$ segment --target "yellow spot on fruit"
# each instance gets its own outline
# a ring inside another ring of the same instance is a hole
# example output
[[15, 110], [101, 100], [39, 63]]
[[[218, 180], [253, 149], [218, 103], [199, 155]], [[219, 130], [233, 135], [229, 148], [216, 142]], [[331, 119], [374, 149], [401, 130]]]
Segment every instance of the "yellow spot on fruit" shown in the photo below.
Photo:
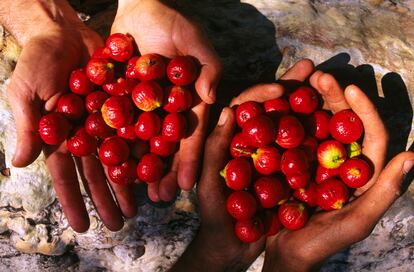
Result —
[[337, 200], [339, 201], [336, 201], [332, 207], [337, 210], [341, 209], [342, 208], [344, 203], [343, 202], [342, 200]]

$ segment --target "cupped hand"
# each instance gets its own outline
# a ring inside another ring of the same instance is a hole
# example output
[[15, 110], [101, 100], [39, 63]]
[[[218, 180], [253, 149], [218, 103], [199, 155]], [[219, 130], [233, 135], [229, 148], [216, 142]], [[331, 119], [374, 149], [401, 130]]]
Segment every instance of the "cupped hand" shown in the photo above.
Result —
[[205, 134], [209, 110], [208, 104], [214, 103], [216, 87], [222, 72], [222, 66], [218, 57], [203, 31], [193, 22], [168, 5], [156, 0], [145, 0], [137, 1], [125, 0], [119, 2], [117, 14], [110, 32], [128, 33], [133, 36], [141, 54], [156, 53], [169, 58], [181, 55], [187, 55], [195, 57], [201, 64], [200, 76], [195, 83], [195, 87], [198, 97], [188, 115], [190, 136], [181, 141], [179, 150], [175, 156], [170, 170], [160, 182], [150, 184], [148, 188], [148, 194], [151, 200], [156, 201], [162, 200], [167, 201], [174, 199], [178, 186], [185, 190], [190, 190], [196, 181]]

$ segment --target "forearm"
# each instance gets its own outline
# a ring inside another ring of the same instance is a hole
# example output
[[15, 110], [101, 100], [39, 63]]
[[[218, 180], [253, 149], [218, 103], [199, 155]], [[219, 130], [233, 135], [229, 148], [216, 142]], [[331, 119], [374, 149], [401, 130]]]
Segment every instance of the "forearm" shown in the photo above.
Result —
[[82, 24], [76, 13], [66, 0], [0, 0], [0, 23], [16, 38], [20, 45], [24, 46], [30, 38], [45, 33], [46, 30], [50, 30], [62, 28], [76, 27], [76, 24]]

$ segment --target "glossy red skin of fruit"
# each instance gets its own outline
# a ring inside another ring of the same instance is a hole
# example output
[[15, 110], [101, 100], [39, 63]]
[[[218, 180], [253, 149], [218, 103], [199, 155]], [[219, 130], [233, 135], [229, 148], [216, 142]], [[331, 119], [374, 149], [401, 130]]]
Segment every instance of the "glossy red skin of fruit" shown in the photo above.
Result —
[[256, 151], [256, 147], [249, 146], [248, 140], [245, 138], [241, 132], [238, 132], [233, 138], [230, 144], [230, 153], [233, 158], [244, 157], [249, 158]]
[[152, 111], [161, 106], [163, 101], [163, 91], [159, 84], [153, 81], [147, 81], [141, 82], [135, 86], [132, 92], [132, 98], [136, 106], [143, 111]]
[[58, 98], [56, 111], [62, 113], [67, 119], [74, 120], [80, 119], [83, 115], [85, 111], [84, 100], [83, 102], [82, 98], [77, 95], [72, 93], [67, 93], [69, 94], [64, 94]]
[[134, 160], [129, 160], [119, 165], [113, 166], [108, 166], [107, 172], [110, 180], [111, 181], [118, 184], [125, 186], [134, 183], [137, 178], [137, 174], [136, 170], [137, 166]]
[[244, 242], [245, 243], [252, 243], [257, 241], [263, 236], [264, 232], [264, 227], [262, 221], [258, 218], [257, 217], [250, 220], [236, 222], [234, 230], [236, 235], [240, 241]]
[[287, 176], [297, 176], [305, 173], [308, 172], [309, 166], [309, 165], [305, 152], [299, 148], [292, 148], [294, 149], [289, 149], [285, 151], [282, 155], [281, 162], [281, 171]]
[[129, 156], [129, 148], [126, 142], [121, 138], [117, 136], [111, 136], [113, 137], [106, 138], [101, 144], [98, 151], [98, 156], [102, 163], [108, 166], [113, 165], [111, 166], [119, 165], [122, 163], [127, 161]]
[[289, 202], [282, 204], [279, 208], [278, 213], [279, 219], [281, 223], [286, 229], [293, 230], [297, 230], [303, 228], [307, 222], [309, 218], [309, 214], [304, 204], [296, 202]]
[[81, 157], [90, 155], [96, 152], [97, 147], [97, 143], [96, 139], [92, 136], [89, 135], [83, 127], [79, 127], [81, 128], [78, 128], [73, 136], [66, 141], [67, 149], [75, 156]]
[[266, 146], [264, 147], [258, 148], [255, 153], [252, 154], [253, 163], [255, 168], [257, 172], [263, 175], [269, 175], [274, 173], [280, 170], [280, 164], [281, 156], [277, 148], [273, 146]]
[[246, 191], [235, 191], [230, 194], [227, 199], [226, 203], [226, 207], [229, 214], [234, 218], [239, 221], [243, 221], [251, 219], [256, 213], [257, 209], [257, 204], [256, 200], [252, 194]]
[[317, 205], [316, 198], [316, 191], [317, 187], [315, 183], [312, 182], [305, 188], [298, 189], [294, 191], [293, 196], [300, 201], [304, 202], [305, 203], [310, 207], [314, 207]]
[[192, 57], [186, 56], [179, 56], [172, 59], [168, 64], [166, 72], [167, 72], [167, 76], [172, 83], [179, 86], [185, 86], [190, 84], [194, 82], [198, 75], [198, 68], [195, 62]]
[[261, 115], [263, 112], [263, 110], [260, 104], [256, 102], [252, 101], [248, 101], [237, 106], [235, 113], [236, 115], [236, 119], [238, 126], [242, 128], [245, 123], [250, 119], [257, 116]]
[[133, 89], [138, 83], [138, 82], [132, 79], [129, 79], [119, 78], [114, 82], [102, 85], [102, 87], [105, 92], [111, 95], [116, 96], [130, 95], [131, 94]]
[[192, 99], [193, 101], [192, 95], [190, 91], [184, 87], [180, 86], [168, 86], [166, 89], [165, 98], [164, 96], [165, 101], [163, 109], [168, 112], [182, 112], [190, 109], [192, 105]]
[[128, 64], [126, 69], [127, 77], [139, 79], [140, 81], [159, 80], [163, 79], [165, 77], [166, 65], [163, 57], [157, 54], [149, 53], [151, 54], [147, 54], [137, 57], [131, 58]]
[[311, 136], [307, 136], [302, 142], [300, 146], [300, 147], [305, 153], [309, 162], [312, 162], [317, 160], [317, 152], [318, 142], [315, 138]]
[[133, 142], [137, 140], [138, 138], [138, 137], [135, 132], [135, 126], [133, 123], [132, 125], [128, 125], [128, 126], [117, 129], [117, 136], [121, 137], [122, 138], [128, 142]]
[[92, 92], [94, 88], [94, 84], [89, 80], [87, 75], [84, 69], [82, 67], [71, 72], [71, 74], [69, 80], [69, 87], [72, 92], [76, 94], [82, 95], [86, 95]]
[[251, 183], [252, 171], [250, 163], [245, 159], [241, 158], [237, 158], [229, 161], [225, 167], [220, 173], [220, 174], [225, 180], [227, 186], [232, 189], [237, 191], [242, 190], [248, 187]]
[[86, 110], [90, 113], [96, 112], [101, 110], [102, 106], [104, 103], [109, 97], [110, 96], [106, 93], [101, 91], [96, 91], [87, 95], [85, 99], [85, 104]]
[[133, 158], [137, 159], [141, 159], [143, 156], [144, 155], [149, 152], [149, 145], [148, 141], [146, 141], [138, 139], [134, 142], [130, 144], [130, 152]]
[[177, 148], [177, 143], [168, 141], [163, 137], [159, 135], [152, 138], [151, 137], [150, 144], [150, 152], [160, 156], [162, 157], [166, 157], [171, 155], [175, 152]]
[[110, 57], [110, 50], [108, 48], [104, 47], [99, 47], [101, 48], [97, 48], [93, 53], [91, 57], [92, 58], [105, 59], [109, 59]]
[[167, 140], [173, 142], [178, 142], [185, 137], [187, 128], [187, 123], [186, 119], [183, 114], [177, 113], [168, 113], [164, 118], [162, 125], [162, 136]]
[[156, 155], [151, 153], [148, 153], [144, 155], [143, 156], [139, 162], [136, 169], [138, 179], [144, 182], [148, 183], [152, 183], [157, 181], [161, 179], [163, 175], [164, 167], [163, 163], [159, 156]]
[[290, 176], [286, 176], [286, 180], [288, 184], [291, 188], [295, 190], [303, 188], [305, 188], [308, 184], [310, 180], [311, 176], [309, 171], [305, 171], [305, 172], [299, 175]]
[[317, 108], [319, 104], [319, 98], [318, 94], [313, 88], [306, 86], [302, 86], [300, 87], [290, 94], [289, 99], [289, 103], [291, 108], [293, 112], [301, 114], [310, 114], [314, 112]]
[[111, 136], [115, 134], [116, 130], [112, 128], [107, 125], [102, 117], [102, 116], [101, 112], [94, 112], [89, 115], [86, 119], [84, 125], [86, 130], [88, 134], [92, 136], [101, 138], [103, 139]]
[[260, 203], [263, 208], [271, 208], [281, 204], [288, 199], [290, 194], [290, 190], [284, 184], [281, 180], [275, 177], [271, 176], [265, 176], [256, 180], [253, 185], [254, 190], [258, 199]]
[[161, 127], [161, 121], [159, 115], [154, 112], [142, 112], [139, 116], [137, 121], [135, 125], [135, 132], [138, 137], [139, 138], [143, 140], [149, 140], [153, 137], [157, 136], [159, 134]]
[[328, 112], [321, 110], [317, 111], [316, 111], [310, 115], [305, 119], [305, 125], [306, 131], [319, 140], [323, 140], [327, 139], [330, 135], [329, 123], [331, 118], [331, 116]]
[[339, 170], [339, 174], [341, 179], [348, 187], [353, 188], [358, 188], [364, 186], [369, 180], [372, 176], [372, 170], [369, 164], [365, 160], [357, 158], [351, 158], [346, 161], [340, 166]]
[[295, 148], [301, 144], [305, 137], [305, 132], [303, 127], [300, 121], [295, 117], [290, 115], [286, 115], [281, 117], [278, 124], [278, 128], [277, 132], [276, 143], [280, 146], [284, 148]]
[[114, 33], [109, 36], [106, 41], [105, 47], [109, 50], [109, 54], [112, 59], [119, 62], [124, 62], [131, 58], [133, 54], [134, 50], [132, 42], [133, 40], [131, 36], [120, 33]]
[[264, 234], [268, 237], [272, 236], [278, 233], [283, 227], [278, 217], [278, 213], [272, 210], [266, 210], [264, 216], [263, 225], [264, 223]]
[[276, 129], [271, 119], [265, 115], [261, 115], [252, 118], [247, 121], [244, 125], [242, 131], [243, 137], [245, 137], [250, 146], [257, 147], [263, 147], [269, 145], [275, 141], [276, 137]]
[[87, 64], [86, 67], [86, 73], [89, 80], [93, 83], [98, 84], [96, 85], [101, 85], [109, 83], [113, 80], [114, 76], [114, 64], [109, 61], [105, 59], [90, 59]]
[[361, 136], [363, 132], [364, 128], [361, 120], [352, 110], [346, 109], [348, 110], [343, 110], [334, 114], [331, 119], [329, 123], [330, 132], [333, 138], [334, 138], [342, 143], [346, 144], [350, 144], [358, 140]]
[[319, 164], [323, 167], [330, 169], [338, 168], [345, 160], [347, 155], [346, 152], [345, 148], [339, 141], [333, 140], [328, 140], [319, 144], [317, 151], [317, 156]]
[[348, 201], [349, 197], [349, 192], [345, 184], [339, 180], [334, 178], [332, 178], [327, 180], [322, 183], [317, 185], [316, 192], [316, 200], [319, 207], [327, 211], [337, 209], [341, 209], [346, 202]]
[[318, 165], [315, 175], [315, 181], [318, 185], [319, 184], [333, 177], [339, 176], [339, 170], [340, 168], [329, 169], [324, 167], [320, 165]]
[[108, 126], [118, 129], [129, 125], [133, 122], [134, 114], [134, 110], [133, 106], [129, 97], [123, 96], [112, 96], [106, 100], [101, 109], [103, 119]]
[[289, 114], [290, 110], [289, 102], [284, 98], [278, 98], [270, 100], [264, 102], [263, 106], [265, 111], [267, 115], [273, 118], [276, 118]]
[[39, 123], [39, 133], [41, 138], [46, 144], [53, 145], [57, 145], [63, 142], [67, 137], [69, 133], [70, 129], [70, 124], [61, 113], [52, 112], [41, 117]]

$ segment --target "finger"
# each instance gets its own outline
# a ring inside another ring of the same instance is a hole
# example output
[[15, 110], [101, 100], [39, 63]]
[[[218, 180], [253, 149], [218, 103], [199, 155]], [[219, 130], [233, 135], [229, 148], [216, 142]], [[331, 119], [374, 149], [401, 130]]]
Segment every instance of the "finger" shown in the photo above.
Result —
[[187, 118], [190, 129], [195, 128], [189, 137], [182, 140], [180, 144], [179, 154], [178, 177], [178, 184], [181, 189], [186, 190], [190, 190], [194, 185], [197, 178], [198, 172], [204, 141], [205, 134], [207, 127], [207, 123], [209, 112], [209, 105], [203, 102], [192, 108]]
[[180, 160], [179, 152], [177, 152], [174, 156], [171, 167], [170, 171], [162, 178], [159, 184], [159, 196], [162, 201], [168, 202], [172, 200], [173, 200], [176, 195], [178, 187], [177, 175], [178, 173], [178, 166], [180, 162], [179, 160]]
[[93, 156], [85, 156], [87, 157], [76, 158], [77, 165], [81, 179], [82, 179], [84, 186], [88, 193], [102, 221], [109, 230], [114, 231], [120, 230], [124, 223], [120, 211], [113, 198], [110, 190], [106, 182], [106, 179], [104, 171], [98, 159]]
[[327, 109], [328, 109], [335, 113], [344, 109], [348, 109], [349, 105], [345, 99], [344, 93], [342, 89], [339, 85], [335, 78], [331, 74], [326, 73], [318, 75], [318, 79], [315, 84], [315, 78], [313, 81], [315, 85], [312, 85], [322, 96], [324, 100]]
[[307, 59], [303, 59], [297, 62], [280, 77], [280, 80], [285, 81], [297, 81], [302, 82], [306, 80], [312, 73], [314, 70], [314, 64], [311, 60]]
[[240, 95], [232, 99], [230, 106], [232, 107], [236, 105], [239, 105], [247, 101], [255, 101], [261, 103], [266, 101], [272, 99], [278, 98], [283, 95], [284, 91], [284, 87], [278, 83], [273, 83], [269, 84], [258, 84], [249, 88], [241, 93]]
[[153, 183], [149, 183], [147, 187], [147, 193], [150, 200], [154, 202], [159, 202], [161, 200], [159, 194], [159, 182], [155, 182]]
[[75, 165], [69, 152], [67, 151], [65, 143], [62, 143], [59, 147], [51, 146], [45, 146], [44, 151], [46, 158], [46, 163], [52, 179], [53, 185], [60, 203], [71, 227], [78, 232], [84, 232], [88, 230], [89, 224], [89, 218], [83, 200], [79, 186]]
[[110, 182], [110, 185], [115, 195], [116, 199], [117, 202], [122, 213], [125, 218], [131, 218], [137, 215], [137, 207], [133, 190], [133, 185], [129, 185], [125, 186]]
[[362, 146], [363, 146], [362, 151], [364, 155], [370, 159], [374, 166], [374, 174], [370, 181], [364, 186], [357, 190], [356, 195], [358, 195], [370, 187], [375, 180], [377, 180], [379, 174], [383, 167], [387, 146], [387, 131], [374, 105], [365, 94], [364, 92], [354, 85], [349, 85], [345, 91], [345, 97], [347, 102], [355, 113], [360, 117], [364, 127], [364, 138]]

